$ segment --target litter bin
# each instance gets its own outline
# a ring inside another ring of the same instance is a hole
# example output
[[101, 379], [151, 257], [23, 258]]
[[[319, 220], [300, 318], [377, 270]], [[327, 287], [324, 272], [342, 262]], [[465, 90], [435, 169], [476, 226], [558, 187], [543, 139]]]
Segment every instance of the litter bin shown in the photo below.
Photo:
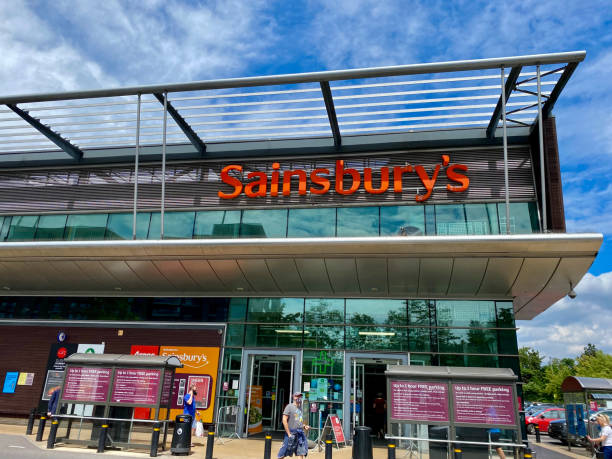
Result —
[[357, 426], [355, 430], [353, 438], [352, 455], [352, 459], [373, 459], [373, 449], [372, 440], [370, 435], [372, 428], [365, 426]]
[[176, 416], [170, 451], [172, 455], [183, 454], [187, 455], [190, 454], [191, 446], [191, 435], [192, 415], [182, 414]]

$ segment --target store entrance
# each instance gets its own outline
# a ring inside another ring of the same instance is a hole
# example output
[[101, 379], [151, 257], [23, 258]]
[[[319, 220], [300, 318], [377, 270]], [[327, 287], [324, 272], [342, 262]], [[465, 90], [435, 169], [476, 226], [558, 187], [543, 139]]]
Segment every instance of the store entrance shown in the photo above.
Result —
[[408, 354], [373, 354], [347, 353], [345, 360], [345, 375], [350, 375], [350, 390], [345, 391], [345, 419], [349, 420], [344, 427], [347, 436], [351, 437], [356, 426], [369, 426], [375, 439], [383, 440], [386, 427], [386, 413], [388, 405], [388, 399], [386, 391], [386, 384], [385, 371], [388, 365], [408, 365]]
[[240, 420], [239, 432], [244, 432], [244, 436], [252, 436], [267, 432], [282, 431], [282, 413], [286, 405], [291, 402], [291, 396], [294, 387], [298, 388], [301, 377], [301, 354], [297, 351], [280, 351], [274, 350], [258, 351], [244, 350], [243, 355], [243, 369], [246, 369], [241, 376], [241, 382], [239, 396], [239, 406], [245, 407], [244, 415]]

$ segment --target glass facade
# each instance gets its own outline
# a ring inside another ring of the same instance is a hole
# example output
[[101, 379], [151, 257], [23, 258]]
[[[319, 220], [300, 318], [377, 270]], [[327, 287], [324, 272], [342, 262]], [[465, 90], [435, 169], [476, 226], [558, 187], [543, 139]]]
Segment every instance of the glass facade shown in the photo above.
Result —
[[[489, 203], [484, 204], [448, 204], [330, 208], [234, 210], [210, 211], [173, 211], [164, 213], [164, 239], [236, 238], [339, 237], [415, 236], [424, 235], [481, 235], [506, 233], [505, 203]], [[128, 213], [7, 216], [0, 217], [0, 241], [61, 240], [103, 240], [132, 239], [133, 214]], [[516, 234], [539, 232], [537, 205], [533, 202], [519, 202], [510, 204], [510, 234]], [[161, 216], [159, 212], [142, 212], [137, 215], [137, 239], [160, 239], [161, 229]]]

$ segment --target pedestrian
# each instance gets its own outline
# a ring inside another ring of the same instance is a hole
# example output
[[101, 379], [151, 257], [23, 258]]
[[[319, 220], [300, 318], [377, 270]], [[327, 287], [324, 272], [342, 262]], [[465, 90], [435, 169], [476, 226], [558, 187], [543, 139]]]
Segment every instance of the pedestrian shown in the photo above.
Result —
[[299, 458], [305, 458], [308, 453], [308, 442], [305, 434], [311, 427], [305, 424], [304, 426], [302, 408], [302, 395], [299, 391], [293, 394], [293, 402], [287, 405], [283, 412], [282, 422], [285, 432], [285, 436], [281, 447], [278, 454], [278, 458], [291, 457], [295, 455]]
[[386, 413], [387, 405], [382, 393], [378, 392], [374, 400], [373, 404], [375, 423], [375, 432], [378, 439], [384, 439], [385, 433]]
[[56, 386], [51, 388], [49, 392], [50, 394], [50, 398], [48, 403], [47, 416], [50, 418], [56, 414], [61, 390], [61, 386]]
[[597, 415], [596, 420], [601, 428], [600, 437], [596, 438], [592, 438], [587, 435], [587, 439], [594, 445], [598, 443], [602, 444], [602, 450], [604, 455], [604, 459], [612, 459], [612, 429], [610, 426], [610, 418], [605, 414], [601, 413]]
[[[499, 443], [501, 435], [501, 430], [498, 428], [491, 428], [490, 430], [489, 428], [490, 442], [493, 443]], [[506, 457], [501, 445], [494, 445], [493, 447], [496, 451], [500, 459], [505, 459]]]
[[[185, 395], [183, 399], [184, 403], [183, 413], [191, 416], [192, 439], [195, 436], [196, 422], [196, 400], [195, 398], [197, 394], [196, 385], [194, 384], [190, 384], [188, 392]], [[191, 447], [195, 446], [192, 442]]]

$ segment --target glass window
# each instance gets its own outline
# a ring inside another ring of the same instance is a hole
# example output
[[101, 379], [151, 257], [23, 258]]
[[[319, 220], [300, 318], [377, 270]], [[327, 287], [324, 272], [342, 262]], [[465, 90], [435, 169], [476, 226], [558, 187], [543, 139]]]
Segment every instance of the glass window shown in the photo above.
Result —
[[432, 324], [431, 323], [430, 302], [427, 300], [408, 300], [407, 303], [408, 306], [409, 322], [410, 325], [424, 325], [428, 326]]
[[413, 365], [428, 366], [433, 364], [432, 356], [428, 354], [410, 354], [410, 365]]
[[232, 298], [230, 301], [228, 317], [228, 322], [243, 322], [246, 318], [247, 302], [247, 298]]
[[304, 348], [327, 349], [344, 349], [344, 326], [333, 326], [311, 325], [306, 325], [304, 328]]
[[224, 356], [223, 371], [240, 371], [241, 367], [242, 349], [237, 349], [225, 348], [224, 351]]
[[395, 350], [408, 351], [407, 328], [377, 327], [347, 327], [346, 334], [346, 349], [353, 349], [378, 350]]
[[437, 300], [436, 306], [437, 325], [446, 327], [453, 326], [486, 327], [496, 327], [495, 308], [495, 303], [491, 301], [465, 301], [443, 300]]
[[226, 341], [225, 346], [243, 346], [245, 333], [244, 332], [244, 324], [228, 324], [226, 331]]
[[303, 373], [307, 374], [330, 375], [343, 375], [344, 352], [340, 351], [336, 351], [320, 350], [316, 351], [308, 350], [304, 350], [303, 355]]
[[336, 234], [336, 208], [309, 208], [307, 209], [289, 209], [288, 237], [334, 237]]
[[310, 323], [328, 324], [329, 323], [344, 323], [344, 299], [305, 299], [305, 322]]
[[436, 235], [435, 216], [435, 205], [426, 205], [424, 211], [425, 209], [425, 223], [426, 235]]
[[439, 365], [442, 366], [476, 367], [489, 367], [493, 368], [497, 367], [498, 361], [498, 356], [469, 355], [463, 355], [453, 354], [451, 355], [439, 355]]
[[106, 225], [108, 218], [108, 214], [89, 214], [85, 215], [69, 215], [67, 220], [65, 238], [67, 240], [103, 240], [106, 229]]
[[348, 207], [344, 208], [338, 208], [337, 213], [337, 237], [356, 237], [379, 236], [380, 232], [380, 218], [379, 207]]
[[2, 226], [0, 230], [0, 240], [5, 241], [7, 238], [11, 222], [13, 217], [9, 216], [7, 216], [3, 218]]
[[518, 355], [518, 350], [517, 339], [515, 330], [498, 330], [499, 344], [498, 343], [499, 353], [505, 354]]
[[197, 212], [194, 233], [194, 238], [237, 238], [239, 234], [241, 211], [202, 211]]
[[35, 240], [62, 240], [63, 238], [65, 227], [67, 219], [67, 215], [44, 215], [40, 216], [35, 236]]
[[250, 298], [248, 304], [248, 311], [247, 320], [250, 322], [290, 322], [297, 323], [302, 322], [304, 305], [304, 298]]
[[[113, 240], [131, 240], [133, 236], [133, 213], [118, 213], [114, 214], [109, 214], [109, 218], [105, 238]], [[136, 230], [137, 234], [136, 235], [137, 239], [146, 239], [149, 229], [150, 218], [151, 214], [149, 213], [137, 213]]]
[[426, 352], [431, 351], [431, 328], [408, 328], [409, 339], [410, 351], [415, 352]]
[[467, 234], [485, 235], [490, 234], [499, 234], [499, 226], [497, 208], [496, 204], [490, 203], [488, 204], [465, 204], [465, 210], [467, 221]]
[[497, 314], [497, 323], [498, 327], [507, 328], [514, 328], [515, 326], [513, 302], [496, 302]]
[[287, 209], [267, 209], [263, 210], [243, 210], [242, 220], [240, 228], [240, 237], [247, 238], [259, 237], [270, 238], [282, 238], [286, 237], [287, 225]]
[[301, 325], [258, 324], [246, 325], [245, 342], [245, 346], [262, 347], [281, 347], [302, 348], [302, 343], [303, 329]]
[[462, 235], [467, 234], [467, 227], [464, 207], [461, 203], [456, 205], [435, 205], [436, 231], [436, 235]]
[[[536, 202], [530, 202], [528, 203], [510, 203], [510, 232], [513, 234], [529, 234], [539, 231], [539, 220]], [[505, 234], [506, 222], [506, 218], [505, 203], [498, 203], [498, 208], [501, 232]]]
[[9, 230], [7, 240], [11, 241], [28, 240], [33, 240], [39, 216], [14, 216], [12, 219]]
[[380, 208], [381, 216], [381, 236], [390, 236], [397, 235], [408, 236], [425, 235], [425, 221], [424, 206], [415, 206], [384, 206]]
[[438, 342], [438, 350], [442, 353], [466, 353], [493, 354], [497, 354], [497, 335], [496, 330], [478, 329], [459, 329], [441, 328], [437, 330]]
[[358, 325], [382, 324], [395, 325], [407, 325], [407, 306], [405, 300], [362, 299], [346, 299], [346, 311], [347, 323]]
[[[191, 239], [193, 235], [195, 212], [166, 212], [164, 215], [164, 239]], [[151, 214], [151, 221], [148, 235], [148, 239], [160, 239], [161, 229], [161, 214], [157, 212]]]

